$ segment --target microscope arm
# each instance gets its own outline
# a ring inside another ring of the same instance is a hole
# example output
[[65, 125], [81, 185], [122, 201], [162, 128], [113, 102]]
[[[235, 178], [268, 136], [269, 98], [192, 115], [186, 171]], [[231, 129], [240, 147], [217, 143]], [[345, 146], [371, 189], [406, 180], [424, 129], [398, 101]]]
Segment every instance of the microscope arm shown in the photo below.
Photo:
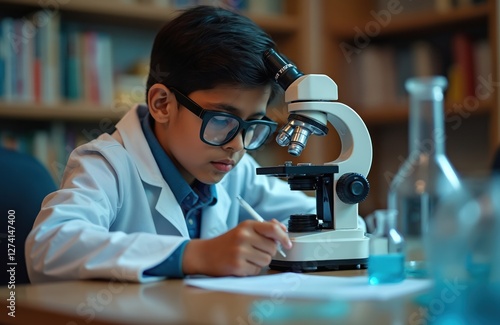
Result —
[[[334, 186], [335, 190], [334, 201], [334, 220], [333, 229], [351, 229], [357, 227], [358, 203], [364, 199], [368, 193], [369, 185], [366, 179], [372, 163], [372, 144], [370, 135], [365, 124], [358, 114], [350, 107], [337, 101], [337, 86], [334, 81], [325, 75], [311, 75], [300, 76], [286, 89], [285, 99], [289, 113], [309, 118], [316, 125], [325, 126], [329, 122], [339, 134], [341, 145], [341, 151], [338, 158], [324, 165], [337, 165], [340, 171], [335, 175]], [[301, 143], [305, 146], [308, 138], [304, 138]], [[307, 128], [307, 123], [301, 123], [302, 128]], [[292, 134], [290, 147], [295, 138]], [[311, 131], [311, 135], [319, 133]], [[288, 123], [294, 124], [293, 120]]]
[[305, 114], [309, 116], [313, 113], [317, 117], [319, 112], [325, 113], [326, 118], [338, 133], [341, 141], [341, 151], [339, 157], [333, 161], [324, 164], [335, 164], [339, 166], [339, 173], [343, 174], [347, 172], [355, 172], [363, 175], [367, 175], [371, 167], [373, 154], [371, 138], [366, 126], [363, 121], [353, 109], [346, 105], [339, 102], [313, 101], [301, 102], [293, 102], [288, 104], [288, 110], [290, 113]]

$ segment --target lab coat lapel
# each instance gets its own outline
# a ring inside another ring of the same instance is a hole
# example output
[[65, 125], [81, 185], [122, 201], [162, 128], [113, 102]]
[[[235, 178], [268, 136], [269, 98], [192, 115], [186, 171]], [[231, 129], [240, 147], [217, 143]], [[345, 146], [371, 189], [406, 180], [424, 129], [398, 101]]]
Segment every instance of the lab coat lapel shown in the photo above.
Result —
[[[145, 182], [161, 189], [158, 195], [155, 209], [176, 228], [183, 237], [189, 237], [188, 232], [183, 213], [171, 189], [163, 178], [148, 144], [144, 136], [138, 115], [147, 114], [147, 110], [138, 106], [129, 111], [117, 124], [116, 127], [119, 132], [119, 136], [114, 135], [115, 138], [122, 143], [136, 164], [141, 179]], [[156, 230], [161, 234], [161, 229]]]
[[223, 186], [220, 183], [215, 185], [217, 193], [217, 204], [208, 207], [203, 210], [202, 220], [201, 227], [201, 238], [211, 238], [220, 235], [228, 230], [227, 218], [230, 212], [229, 211], [231, 204], [231, 200], [228, 194]]
[[[183, 213], [173, 193], [170, 188], [170, 187], [166, 186], [162, 187], [157, 203], [155, 207], [158, 212], [178, 230], [183, 237], [189, 238], [188, 230]], [[158, 229], [158, 233], [166, 233]]]

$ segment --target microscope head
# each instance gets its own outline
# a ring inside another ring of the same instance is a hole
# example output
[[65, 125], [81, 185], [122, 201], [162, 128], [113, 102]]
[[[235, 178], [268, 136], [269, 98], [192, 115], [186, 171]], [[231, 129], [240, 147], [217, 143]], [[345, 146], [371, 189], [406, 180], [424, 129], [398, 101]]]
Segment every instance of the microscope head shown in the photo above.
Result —
[[280, 129], [276, 138], [276, 142], [281, 146], [288, 146], [288, 153], [294, 156], [299, 156], [305, 147], [310, 135], [312, 134], [319, 135], [326, 135], [328, 131], [327, 127], [319, 122], [305, 115], [297, 114], [290, 114], [288, 118], [288, 123], [286, 124]]
[[294, 103], [315, 102], [324, 102], [337, 100], [338, 96], [337, 85], [327, 75], [312, 74], [304, 75], [296, 66], [279, 54], [273, 49], [269, 49], [264, 55], [265, 63], [270, 73], [274, 79], [285, 91], [285, 100], [291, 113], [288, 118], [288, 122], [280, 130], [276, 138], [277, 143], [281, 146], [288, 146], [288, 152], [294, 156], [300, 156], [311, 134], [322, 136], [328, 133], [326, 114], [321, 109], [293, 110]]

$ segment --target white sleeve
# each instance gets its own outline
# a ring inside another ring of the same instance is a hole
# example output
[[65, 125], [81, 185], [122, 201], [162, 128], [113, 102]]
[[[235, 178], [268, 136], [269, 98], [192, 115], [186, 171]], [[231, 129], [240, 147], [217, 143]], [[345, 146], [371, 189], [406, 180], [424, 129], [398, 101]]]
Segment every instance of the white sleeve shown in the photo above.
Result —
[[47, 196], [43, 202], [41, 210], [26, 241], [26, 258], [28, 273], [32, 283], [61, 280], [99, 278], [132, 281], [147, 281], [161, 278], [143, 276], [144, 270], [156, 265], [168, 257], [185, 239], [178, 236], [165, 236], [139, 231], [132, 233], [120, 231], [109, 231], [113, 223], [121, 212], [124, 189], [117, 176], [113, 167], [99, 152], [77, 149], [69, 158], [61, 189]]

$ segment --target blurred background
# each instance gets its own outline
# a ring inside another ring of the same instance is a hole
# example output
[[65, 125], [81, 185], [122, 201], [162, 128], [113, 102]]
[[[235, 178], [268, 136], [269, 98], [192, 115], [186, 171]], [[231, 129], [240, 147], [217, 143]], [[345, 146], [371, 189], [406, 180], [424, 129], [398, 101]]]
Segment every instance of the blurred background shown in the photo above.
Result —
[[[495, 150], [500, 145], [499, 86], [499, 0], [487, 0], [229, 0], [0, 0], [0, 146], [26, 152], [34, 156], [47, 167], [55, 181], [59, 182], [69, 154], [77, 145], [89, 141], [104, 132], [113, 132], [115, 124], [132, 105], [144, 102], [149, 53], [156, 33], [163, 24], [177, 15], [177, 10], [198, 4], [223, 6], [237, 10], [250, 17], [274, 37], [280, 51], [287, 56], [305, 73], [320, 73], [329, 75], [339, 86], [339, 100], [355, 109], [364, 120], [372, 137], [374, 152], [373, 165], [369, 176], [371, 191], [366, 201], [360, 204], [361, 215], [386, 207], [387, 188], [408, 154], [408, 100], [403, 81], [412, 76], [442, 75], [447, 77], [449, 85], [445, 95], [446, 150], [449, 158], [461, 176], [478, 176], [489, 171]], [[337, 157], [340, 146], [338, 135], [332, 127], [326, 137], [310, 139], [302, 155], [294, 159], [272, 140], [260, 151], [252, 153], [261, 164], [266, 166], [282, 164], [286, 161], [320, 163], [332, 161]], [[280, 124], [286, 123], [287, 114], [285, 106], [279, 103], [269, 109], [268, 114]]]

